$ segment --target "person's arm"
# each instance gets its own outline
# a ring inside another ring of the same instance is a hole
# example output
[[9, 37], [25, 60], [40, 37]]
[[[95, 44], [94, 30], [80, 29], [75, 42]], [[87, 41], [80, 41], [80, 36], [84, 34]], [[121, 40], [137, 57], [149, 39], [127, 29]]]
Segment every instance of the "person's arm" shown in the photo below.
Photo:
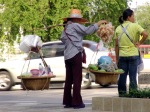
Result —
[[119, 47], [118, 43], [118, 39], [119, 38], [115, 39], [115, 49], [116, 61], [117, 67], [118, 65], [119, 53]]
[[148, 38], [148, 34], [141, 26], [137, 24], [136, 26], [135, 24], [135, 29], [140, 33], [139, 38], [141, 34], [142, 39], [138, 42], [135, 43], [135, 46], [138, 47], [142, 44], [143, 44], [146, 39]]
[[139, 42], [140, 45], [144, 43], [144, 42], [148, 37], [148, 33], [145, 31], [144, 30], [141, 34], [142, 38]]
[[[106, 20], [100, 20], [100, 21], [96, 23], [86, 27], [87, 26], [82, 25], [78, 23], [74, 23], [74, 27], [77, 32], [82, 34], [85, 35], [92, 34], [96, 32], [101, 24], [108, 23]], [[75, 26], [75, 24], [76, 24], [76, 25]]]
[[141, 44], [145, 43], [144, 42], [148, 37], [148, 33], [145, 31], [144, 30], [141, 34], [142, 38], [139, 42], [135, 43], [135, 46], [138, 48]]

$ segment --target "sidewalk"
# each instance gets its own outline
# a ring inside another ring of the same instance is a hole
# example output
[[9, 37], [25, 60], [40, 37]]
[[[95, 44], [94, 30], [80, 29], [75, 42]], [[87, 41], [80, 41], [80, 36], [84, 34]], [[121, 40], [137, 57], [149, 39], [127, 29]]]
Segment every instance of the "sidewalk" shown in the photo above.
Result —
[[[92, 98], [95, 97], [114, 97], [118, 96], [117, 91], [117, 86], [115, 85], [107, 88], [105, 88], [100, 87], [89, 89], [83, 90], [81, 91], [82, 93], [83, 100], [85, 104], [86, 107], [82, 109], [64, 108], [62, 104], [63, 93], [63, 89], [52, 89], [40, 91], [27, 91], [19, 90], [5, 91], [1, 91], [0, 94], [0, 112], [100, 112], [95, 110], [92, 110]], [[142, 87], [146, 87], [149, 85], [139, 85]]]
[[99, 112], [97, 111], [92, 110], [92, 97], [99, 96], [109, 96], [107, 97], [116, 96], [117, 94], [117, 89], [115, 85], [114, 87], [108, 88], [100, 88], [84, 90], [81, 91], [82, 93], [83, 100], [85, 104], [86, 107], [82, 109], [64, 108], [62, 104], [63, 93], [63, 89], [57, 89], [38, 91], [24, 91], [20, 90], [14, 91], [0, 92], [0, 112]]
[[86, 104], [86, 107], [82, 109], [77, 109], [69, 108], [67, 109], [63, 108], [63, 106], [62, 105], [57, 103], [58, 104], [50, 103], [45, 103], [29, 102], [21, 102], [23, 103], [19, 102], [18, 103], [14, 102], [7, 102], [9, 106], [6, 106], [1, 103], [0, 104], [1, 105], [0, 108], [0, 112], [95, 112], [97, 111], [92, 111], [92, 105], [90, 104]]

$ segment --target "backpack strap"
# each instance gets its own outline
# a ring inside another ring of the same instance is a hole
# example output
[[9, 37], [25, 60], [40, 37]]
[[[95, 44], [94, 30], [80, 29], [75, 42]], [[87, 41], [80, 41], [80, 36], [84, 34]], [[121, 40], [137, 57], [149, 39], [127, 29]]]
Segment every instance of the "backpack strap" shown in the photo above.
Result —
[[[127, 36], [130, 40], [133, 44], [133, 41], [126, 30], [126, 28], [124, 28], [121, 24], [122, 28], [122, 29]], [[129, 24], [128, 23], [128, 25], [129, 25]]]
[[[124, 28], [122, 24], [121, 26], [123, 31], [122, 34], [117, 38], [119, 38], [118, 40], [118, 44], [119, 46], [119, 41], [123, 33], [125, 33], [132, 43], [134, 45], [133, 41], [130, 36], [126, 30], [130, 23]], [[138, 50], [140, 53], [139, 47]]]
[[123, 32], [119, 35], [118, 40], [118, 46], [119, 44], [120, 38], [121, 38], [124, 33], [125, 33], [132, 43], [133, 43], [133, 42], [130, 37], [126, 31], [126, 30], [128, 27], [130, 23], [129, 24], [128, 23], [126, 27], [123, 27], [121, 24], [122, 30]]

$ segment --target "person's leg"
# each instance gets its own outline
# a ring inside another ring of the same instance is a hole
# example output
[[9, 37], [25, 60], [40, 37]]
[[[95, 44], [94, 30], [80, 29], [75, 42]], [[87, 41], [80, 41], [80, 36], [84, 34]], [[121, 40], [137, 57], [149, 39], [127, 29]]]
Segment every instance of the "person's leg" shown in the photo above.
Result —
[[66, 71], [66, 76], [64, 89], [63, 102], [64, 106], [65, 104], [65, 108], [68, 108], [72, 106], [72, 98], [71, 91], [73, 80], [72, 74], [72, 70], [71, 67], [72, 69], [71, 65], [72, 67], [71, 62], [72, 59], [67, 60], [65, 61]]
[[136, 90], [137, 90], [137, 78], [136, 80], [137, 74], [137, 62], [138, 56], [132, 56], [131, 58], [130, 56], [129, 63], [129, 75], [130, 83], [129, 88], [129, 92]]
[[72, 67], [73, 71], [73, 96], [72, 103], [74, 106], [75, 107], [84, 108], [85, 106], [83, 103], [81, 95], [81, 89], [82, 75], [82, 55], [83, 54], [79, 53], [74, 57], [74, 61], [72, 66], [73, 68]]
[[118, 82], [118, 90], [119, 96], [121, 96], [125, 95], [127, 91], [126, 87], [126, 83], [128, 71], [128, 61], [127, 57], [120, 57], [119, 60], [119, 68], [124, 70], [124, 73], [119, 75]]

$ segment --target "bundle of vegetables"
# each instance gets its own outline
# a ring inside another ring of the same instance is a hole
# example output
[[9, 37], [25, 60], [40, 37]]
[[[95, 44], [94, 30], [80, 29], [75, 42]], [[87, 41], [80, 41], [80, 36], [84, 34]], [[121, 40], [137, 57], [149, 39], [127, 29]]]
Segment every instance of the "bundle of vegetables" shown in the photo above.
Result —
[[91, 70], [99, 72], [112, 72], [121, 73], [125, 72], [121, 69], [115, 68], [114, 71], [110, 71], [104, 68], [102, 68], [99, 66], [97, 65], [99, 64], [89, 64], [88, 69]]
[[101, 39], [104, 43], [109, 43], [111, 40], [114, 34], [114, 27], [109, 23], [110, 24], [102, 25], [101, 25], [97, 31], [97, 34]]
[[27, 74], [29, 73], [25, 74], [21, 74], [21, 77], [24, 78], [28, 78], [32, 77], [32, 74]]
[[107, 64], [103, 63], [103, 64], [98, 65], [100, 69], [104, 70], [108, 72], [114, 72], [115, 71], [115, 67], [114, 63]]
[[99, 68], [100, 68], [107, 71], [108, 72], [114, 72], [116, 68], [117, 69], [118, 69], [116, 65], [116, 62], [115, 64], [109, 56], [101, 56], [98, 60], [97, 65], [98, 63]]

